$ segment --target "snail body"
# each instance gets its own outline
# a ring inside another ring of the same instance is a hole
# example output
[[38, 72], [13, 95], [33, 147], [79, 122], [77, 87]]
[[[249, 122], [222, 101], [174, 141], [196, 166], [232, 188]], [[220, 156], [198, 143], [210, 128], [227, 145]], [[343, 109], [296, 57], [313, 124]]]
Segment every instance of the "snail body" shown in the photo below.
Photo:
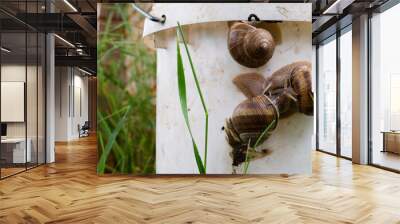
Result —
[[267, 63], [271, 58], [273, 54], [275, 47], [275, 42], [273, 37], [270, 32], [262, 28], [258, 28], [254, 26], [250, 23], [242, 22], [236, 22], [231, 25], [229, 30], [228, 39], [228, 48], [230, 53], [235, 60], [240, 64], [247, 67], [252, 68], [256, 68], [261, 66]]
[[257, 96], [263, 94], [263, 93], [266, 88], [267, 82], [265, 78], [261, 75], [257, 73], [245, 73], [237, 76], [233, 79], [233, 82], [246, 97], [249, 98]]
[[279, 113], [279, 118], [281, 119], [287, 117], [291, 115], [297, 111], [297, 106], [298, 100], [296, 96], [296, 94], [292, 88], [281, 88], [283, 89], [278, 89], [272, 92], [268, 92], [269, 96], [273, 99], [274, 99], [273, 103], [276, 105]]

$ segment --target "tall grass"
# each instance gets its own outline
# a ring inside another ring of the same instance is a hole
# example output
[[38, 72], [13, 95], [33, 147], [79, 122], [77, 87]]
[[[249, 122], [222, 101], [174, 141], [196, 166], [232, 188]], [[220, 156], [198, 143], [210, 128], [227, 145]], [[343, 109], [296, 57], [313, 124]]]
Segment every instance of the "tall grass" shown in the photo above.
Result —
[[100, 29], [98, 36], [97, 52], [98, 82], [98, 151], [99, 162], [97, 168], [98, 174], [109, 173], [146, 174], [155, 172], [155, 89], [156, 61], [155, 54], [144, 45], [141, 36], [141, 27], [136, 25], [142, 22], [143, 18], [132, 10], [129, 4], [102, 4], [102, 14], [100, 22]]

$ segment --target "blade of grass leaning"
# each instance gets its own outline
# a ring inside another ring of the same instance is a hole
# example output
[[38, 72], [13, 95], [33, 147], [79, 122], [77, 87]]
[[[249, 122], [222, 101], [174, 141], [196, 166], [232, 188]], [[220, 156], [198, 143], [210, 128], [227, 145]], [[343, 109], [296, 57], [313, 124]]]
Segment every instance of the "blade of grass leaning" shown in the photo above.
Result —
[[181, 107], [182, 112], [184, 117], [185, 123], [187, 127], [192, 141], [195, 159], [200, 174], [205, 174], [206, 172], [196, 144], [191, 130], [188, 115], [187, 100], [186, 87], [185, 76], [182, 59], [180, 51], [180, 48], [178, 38], [177, 40], [177, 68], [178, 84], [179, 96]]
[[102, 152], [98, 154], [102, 154], [104, 151], [104, 143], [103, 139], [102, 132], [98, 132], [97, 135], [98, 143], [98, 147], [101, 151]]
[[[119, 164], [123, 161], [125, 156], [123, 152], [118, 145], [118, 141], [115, 141], [110, 150], [107, 156], [106, 160], [108, 160], [112, 155], [114, 156], [116, 161], [117, 161], [115, 165], [114, 163], [115, 168], [119, 168]], [[100, 123], [101, 133], [103, 133], [106, 138], [107, 142], [109, 139], [111, 135], [112, 137], [112, 129], [115, 130], [116, 125], [114, 125], [110, 123]], [[106, 145], [105, 147], [103, 142], [102, 152], [101, 155], [103, 155], [106, 150]], [[98, 115], [99, 119], [103, 118], [102, 114], [100, 113], [98, 113]], [[107, 166], [107, 162], [105, 162], [106, 164]], [[105, 169], [104, 172], [106, 171]]]
[[200, 86], [195, 69], [193, 63], [192, 59], [187, 46], [183, 33], [182, 28], [179, 22], [178, 23], [178, 30], [186, 51], [190, 64], [194, 80], [195, 80], [196, 87], [201, 100], [202, 105], [205, 115], [205, 141], [204, 160], [204, 165], [205, 171], [207, 168], [207, 163], [208, 143], [208, 110], [206, 106], [205, 102]]
[[98, 123], [100, 123], [104, 122], [108, 119], [116, 115], [125, 111], [126, 111], [126, 110], [128, 106], [124, 106], [126, 107], [123, 107], [115, 112], [111, 114], [101, 118], [101, 119], [98, 120]]
[[250, 138], [247, 145], [246, 154], [244, 166], [244, 170], [243, 173], [246, 174], [247, 174], [247, 170], [249, 165], [249, 160], [248, 158], [250, 148], [251, 150], [250, 142], [251, 144], [251, 140]]
[[[119, 142], [115, 142], [111, 151], [113, 152], [115, 156], [117, 161], [121, 161], [125, 156], [122, 149], [121, 148], [118, 143]], [[105, 136], [110, 136], [112, 135], [112, 131], [110, 130], [115, 126], [108, 123], [103, 123], [99, 122], [99, 126], [100, 126], [102, 131], [100, 132], [104, 133]], [[103, 120], [103, 115], [100, 113], [98, 113], [98, 116], [99, 120]], [[104, 147], [103, 146], [103, 150], [102, 153], [104, 151]]]
[[98, 164], [97, 171], [99, 174], [103, 174], [105, 170], [106, 166], [107, 159], [110, 152], [118, 134], [125, 124], [125, 122], [127, 118], [127, 116], [130, 111], [131, 107], [129, 106], [126, 111], [122, 118], [120, 120], [109, 138], [106, 146], [99, 160]]
[[259, 144], [261, 141], [261, 140], [265, 135], [271, 128], [275, 123], [276, 120], [273, 120], [264, 130], [259, 136], [256, 141], [253, 147], [252, 146], [251, 148], [249, 143], [248, 146], [246, 153], [246, 157], [244, 167], [244, 174], [247, 174], [248, 168], [250, 164], [250, 162], [248, 156], [249, 150], [251, 149], [255, 150], [255, 149]]

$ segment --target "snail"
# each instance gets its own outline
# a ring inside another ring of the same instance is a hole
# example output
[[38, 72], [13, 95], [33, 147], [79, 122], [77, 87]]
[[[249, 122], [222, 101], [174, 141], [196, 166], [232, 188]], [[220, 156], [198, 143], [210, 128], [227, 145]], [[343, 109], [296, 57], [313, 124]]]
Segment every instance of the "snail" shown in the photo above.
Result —
[[273, 54], [275, 47], [275, 42], [273, 37], [270, 32], [265, 29], [256, 27], [250, 22], [234, 22], [230, 27], [228, 35], [228, 48], [230, 53], [235, 60], [240, 64], [244, 66], [252, 68], [256, 68], [261, 66], [267, 63], [271, 58]]
[[[288, 89], [283, 89], [277, 94], [269, 96], [263, 94], [249, 98], [239, 104], [234, 110], [232, 117], [226, 120], [225, 128], [224, 129], [226, 133], [228, 142], [232, 147], [233, 166], [237, 166], [244, 161], [248, 145], [253, 145], [264, 130], [274, 122], [273, 126], [269, 130], [269, 132], [262, 137], [261, 142], [265, 141], [269, 137], [269, 133], [274, 130], [277, 126], [281, 112], [285, 114], [291, 107], [291, 97], [289, 97]], [[259, 157], [265, 156], [269, 151], [265, 149], [258, 152], [254, 152], [253, 159]]]
[[[304, 61], [299, 61], [285, 66], [279, 69], [266, 79], [261, 75], [257, 73], [247, 73], [238, 75], [233, 79], [233, 83], [238, 87], [247, 98], [236, 107], [231, 117], [226, 120], [225, 129], [228, 142], [232, 148], [233, 165], [237, 166], [244, 161], [248, 152], [248, 146], [254, 144], [264, 130], [274, 122], [274, 124], [269, 130], [267, 134], [262, 137], [261, 142], [265, 141], [270, 135], [272, 131], [276, 129], [279, 119], [285, 117], [289, 116], [297, 111], [309, 115], [313, 115], [313, 98], [311, 86], [311, 63]], [[270, 151], [266, 149], [259, 151], [252, 150], [252, 159], [266, 156]]]
[[293, 90], [297, 96], [298, 111], [306, 115], [313, 115], [313, 98], [311, 78], [311, 63], [307, 61], [298, 61], [284, 66], [276, 71], [269, 77], [266, 80], [266, 89], [271, 90], [282, 88], [286, 86], [290, 86]]
[[293, 97], [297, 99], [297, 104], [299, 112], [309, 115], [313, 115], [313, 97], [311, 79], [311, 63], [307, 61], [298, 61], [284, 66], [276, 71], [266, 79], [261, 75], [257, 73], [246, 73], [236, 76], [233, 80], [234, 84], [248, 97], [253, 97], [262, 94], [275, 94], [283, 89], [287, 89], [286, 93], [289, 97]]

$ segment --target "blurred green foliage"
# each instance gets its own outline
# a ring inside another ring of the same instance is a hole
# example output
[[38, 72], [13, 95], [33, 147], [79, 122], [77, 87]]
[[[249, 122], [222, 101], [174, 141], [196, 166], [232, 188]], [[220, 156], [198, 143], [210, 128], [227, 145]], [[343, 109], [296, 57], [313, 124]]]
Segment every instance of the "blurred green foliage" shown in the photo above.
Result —
[[141, 174], [155, 173], [155, 123], [156, 119], [155, 98], [156, 57], [154, 52], [145, 46], [141, 37], [142, 31], [140, 24], [144, 23], [143, 18], [132, 10], [129, 4], [101, 4], [101, 16], [99, 21], [100, 29], [98, 36], [97, 50], [98, 84], [98, 155], [99, 161], [97, 169], [99, 174], [108, 173]]

